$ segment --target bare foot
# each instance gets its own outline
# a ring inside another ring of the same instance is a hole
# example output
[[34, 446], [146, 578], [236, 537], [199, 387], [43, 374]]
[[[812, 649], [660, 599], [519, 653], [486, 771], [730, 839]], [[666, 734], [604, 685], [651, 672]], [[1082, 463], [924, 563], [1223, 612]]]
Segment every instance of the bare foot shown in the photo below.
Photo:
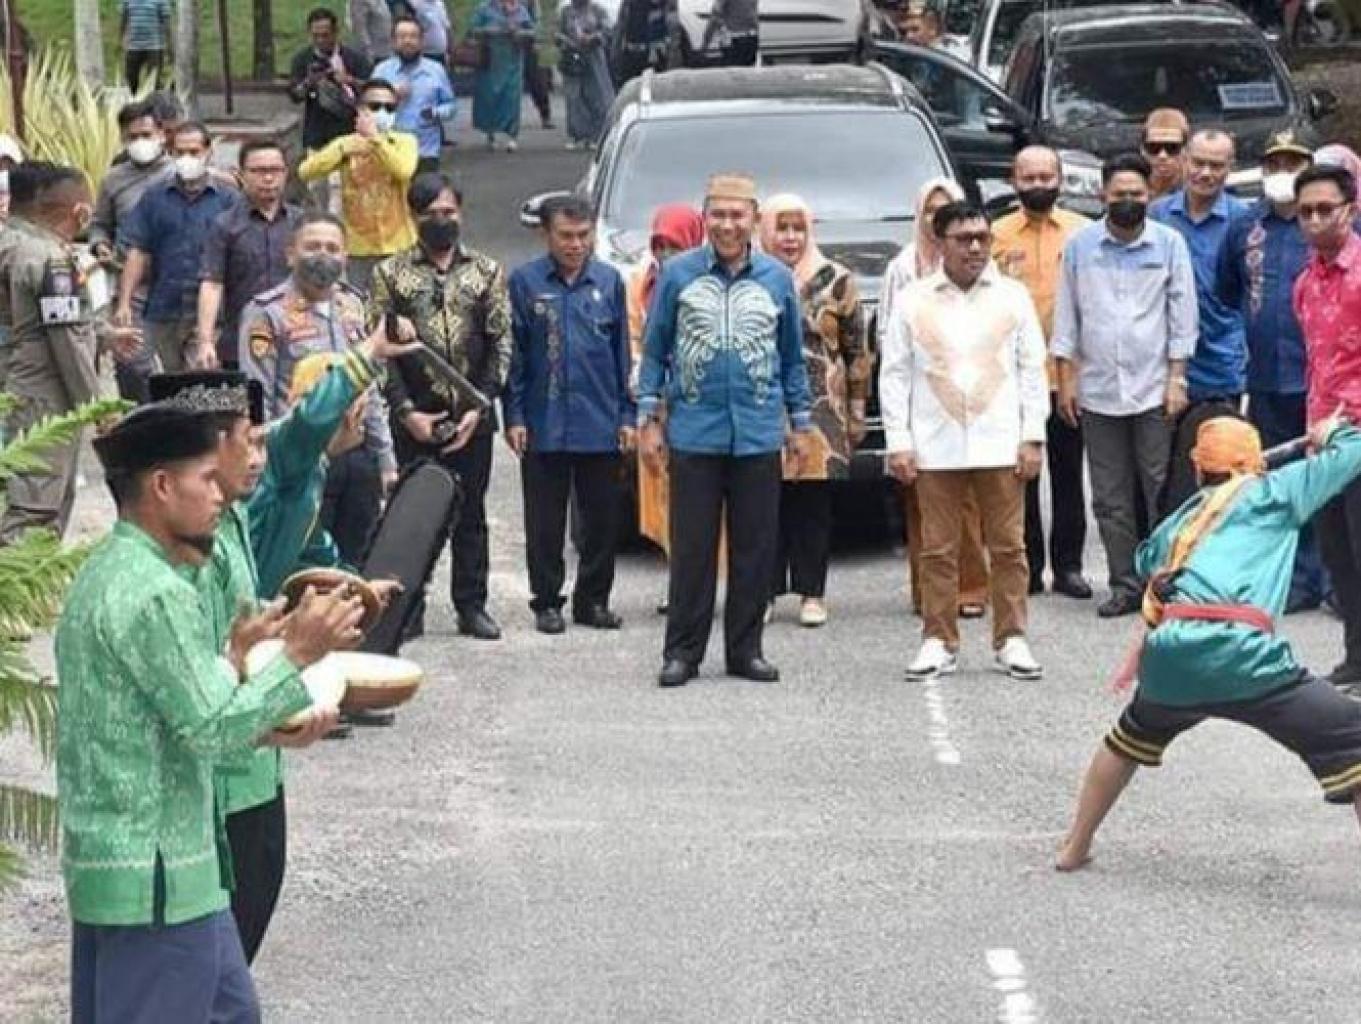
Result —
[[1060, 872], [1068, 873], [1078, 871], [1090, 864], [1092, 858], [1087, 848], [1078, 848], [1070, 842], [1066, 842], [1060, 850], [1055, 861], [1055, 869]]

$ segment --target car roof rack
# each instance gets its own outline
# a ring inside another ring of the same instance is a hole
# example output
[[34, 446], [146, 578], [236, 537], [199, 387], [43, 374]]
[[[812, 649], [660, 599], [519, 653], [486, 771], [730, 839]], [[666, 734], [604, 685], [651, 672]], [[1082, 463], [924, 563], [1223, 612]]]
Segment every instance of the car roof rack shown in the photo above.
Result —
[[883, 78], [886, 85], [894, 98], [903, 103], [908, 100], [904, 89], [902, 80], [883, 64], [876, 61], [871, 61], [866, 65], [873, 69]]
[[651, 105], [653, 98], [652, 92], [653, 80], [655, 73], [655, 69], [648, 67], [642, 73], [640, 83], [640, 89], [639, 102], [640, 106], [645, 107]]

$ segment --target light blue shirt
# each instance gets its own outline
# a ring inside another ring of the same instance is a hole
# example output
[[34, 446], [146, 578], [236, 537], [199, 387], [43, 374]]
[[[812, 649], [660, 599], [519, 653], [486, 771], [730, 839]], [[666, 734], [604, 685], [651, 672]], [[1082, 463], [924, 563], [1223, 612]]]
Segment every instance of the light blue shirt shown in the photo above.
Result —
[[1055, 357], [1079, 363], [1079, 402], [1082, 408], [1106, 416], [1132, 416], [1160, 406], [1164, 400], [1170, 360], [1189, 360], [1195, 351], [1198, 329], [1196, 280], [1185, 242], [1175, 230], [1149, 220], [1137, 240], [1127, 244], [1111, 236], [1104, 218], [1081, 229], [1065, 244], [1050, 353]]
[[1156, 201], [1150, 208], [1149, 216], [1177, 231], [1187, 243], [1196, 280], [1198, 301], [1199, 336], [1195, 353], [1187, 365], [1188, 397], [1193, 401], [1237, 397], [1245, 391], [1247, 357], [1246, 330], [1241, 310], [1221, 300], [1216, 286], [1221, 253], [1233, 222], [1246, 215], [1248, 205], [1222, 191], [1207, 215], [1199, 221], [1193, 219], [1188, 208], [1185, 188]]
[[410, 90], [399, 105], [395, 119], [395, 129], [415, 135], [418, 140], [418, 151], [421, 158], [439, 158], [443, 136], [439, 122], [452, 119], [456, 110], [455, 95], [445, 67], [425, 57], [406, 65], [397, 55], [381, 61], [374, 69], [372, 77], [396, 86], [403, 83]]

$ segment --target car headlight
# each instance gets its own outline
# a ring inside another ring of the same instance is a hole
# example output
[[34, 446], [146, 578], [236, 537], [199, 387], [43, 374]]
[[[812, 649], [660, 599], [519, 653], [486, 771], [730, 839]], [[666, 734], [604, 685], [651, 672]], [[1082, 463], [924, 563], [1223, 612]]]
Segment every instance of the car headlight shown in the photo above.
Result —
[[1061, 190], [1065, 195], [1087, 198], [1099, 198], [1103, 193], [1101, 175], [1101, 162], [1091, 153], [1075, 150], [1061, 150], [1059, 154], [1060, 158], [1062, 178]]

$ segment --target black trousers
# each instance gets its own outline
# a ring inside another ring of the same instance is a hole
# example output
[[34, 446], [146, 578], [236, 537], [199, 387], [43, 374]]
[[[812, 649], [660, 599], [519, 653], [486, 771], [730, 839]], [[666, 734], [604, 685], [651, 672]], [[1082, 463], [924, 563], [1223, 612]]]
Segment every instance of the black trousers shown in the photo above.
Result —
[[1174, 431], [1168, 468], [1158, 506], [1160, 521], [1175, 511], [1199, 490], [1191, 454], [1200, 425], [1212, 418], [1223, 416], [1243, 418], [1239, 410], [1241, 402], [1238, 396], [1208, 399], [1191, 403], [1178, 418]]
[[[1083, 469], [1083, 441], [1081, 428], [1069, 426], [1053, 409], [1054, 399], [1051, 394], [1051, 413], [1046, 424], [1046, 448], [1052, 516], [1048, 547], [1048, 564], [1055, 574], [1081, 571], [1086, 535], [1086, 504]], [[1025, 542], [1031, 578], [1042, 578], [1046, 565], [1046, 549], [1040, 499], [1040, 482], [1038, 478], [1027, 483], [1025, 499]]]
[[236, 883], [231, 899], [231, 910], [236, 922], [247, 963], [253, 962], [259, 950], [275, 909], [283, 882], [286, 864], [286, 809], [284, 792], [281, 787], [275, 798], [267, 803], [226, 816], [225, 824]]
[[1324, 506], [1315, 520], [1315, 530], [1322, 559], [1331, 579], [1334, 594], [1344, 625], [1345, 664], [1355, 667], [1361, 666], [1361, 482], [1354, 482], [1339, 496]]
[[747, 35], [733, 38], [729, 45], [723, 50], [722, 65], [732, 67], [755, 66], [759, 51], [759, 37], [755, 35]]
[[822, 598], [825, 593], [829, 557], [832, 522], [832, 486], [824, 481], [787, 481], [782, 484], [779, 514], [779, 539], [774, 565], [771, 595], [776, 596], [790, 592], [805, 597]]
[[551, 121], [551, 103], [547, 78], [541, 65], [537, 47], [531, 46], [526, 49], [523, 70], [526, 86], [542, 123], [547, 126]]
[[126, 83], [132, 92], [136, 93], [144, 74], [149, 70], [158, 81], [162, 69], [164, 58], [164, 50], [130, 50], [125, 53], [124, 62], [124, 71]]
[[461, 616], [485, 609], [488, 597], [489, 547], [486, 513], [486, 499], [492, 464], [494, 432], [488, 428], [477, 434], [462, 450], [448, 454], [416, 443], [400, 423], [393, 422], [392, 431], [399, 461], [404, 466], [418, 458], [432, 458], [452, 474], [460, 485], [461, 503], [456, 503], [449, 532], [452, 561], [451, 596], [454, 607]]
[[376, 456], [362, 447], [348, 452], [331, 462], [326, 479], [318, 522], [334, 539], [344, 562], [353, 567], [361, 564], [369, 541], [381, 512], [382, 492], [381, 472]]
[[725, 655], [728, 663], [739, 663], [761, 655], [763, 621], [777, 543], [781, 480], [781, 458], [779, 452], [741, 457], [672, 451], [670, 457], [670, 503], [671, 547], [668, 610], [664, 658], [700, 665], [706, 652], [714, 613], [721, 517], [726, 506], [729, 550], [727, 590], [724, 618]]
[[573, 505], [577, 519], [573, 535], [578, 547], [578, 567], [572, 597], [574, 610], [608, 606], [615, 573], [618, 524], [620, 455], [613, 453], [530, 452], [521, 459], [521, 469], [528, 572], [532, 597], [530, 607], [536, 611], [562, 607], [565, 576], [564, 548], [569, 504]]

